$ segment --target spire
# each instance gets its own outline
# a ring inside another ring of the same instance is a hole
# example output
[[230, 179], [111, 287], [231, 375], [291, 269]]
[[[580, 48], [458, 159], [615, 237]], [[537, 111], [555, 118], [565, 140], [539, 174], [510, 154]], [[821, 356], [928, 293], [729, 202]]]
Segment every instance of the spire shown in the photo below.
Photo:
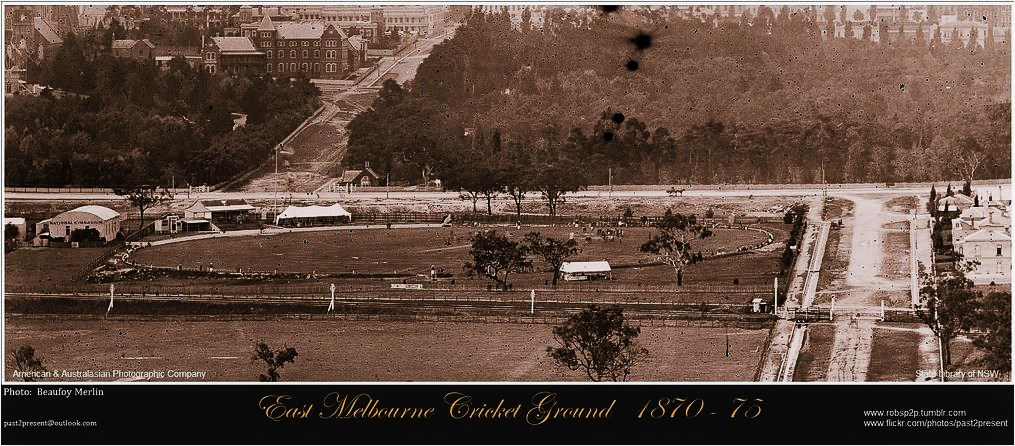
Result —
[[274, 31], [275, 29], [274, 25], [271, 19], [269, 14], [265, 14], [262, 19], [257, 29], [259, 31]]

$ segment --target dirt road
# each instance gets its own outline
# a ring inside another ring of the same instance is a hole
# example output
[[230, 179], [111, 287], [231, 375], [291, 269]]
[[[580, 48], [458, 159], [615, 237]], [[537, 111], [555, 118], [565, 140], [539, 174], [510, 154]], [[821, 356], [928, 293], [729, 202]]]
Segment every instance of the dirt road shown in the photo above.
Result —
[[[886, 261], [902, 258], [909, 264], [909, 238], [907, 233], [905, 244], [900, 247], [889, 243], [886, 226], [893, 223], [908, 221], [908, 215], [885, 210], [886, 198], [857, 195], [842, 196], [854, 203], [853, 215], [844, 219], [845, 231], [849, 231], [851, 243], [850, 257], [845, 280], [847, 292], [838, 294], [835, 307], [857, 314], [868, 313], [880, 307], [879, 297], [885, 292], [909, 291], [910, 280], [891, 275], [885, 268]], [[874, 321], [855, 316], [837, 317], [832, 355], [827, 375], [829, 381], [865, 381], [870, 358]]]

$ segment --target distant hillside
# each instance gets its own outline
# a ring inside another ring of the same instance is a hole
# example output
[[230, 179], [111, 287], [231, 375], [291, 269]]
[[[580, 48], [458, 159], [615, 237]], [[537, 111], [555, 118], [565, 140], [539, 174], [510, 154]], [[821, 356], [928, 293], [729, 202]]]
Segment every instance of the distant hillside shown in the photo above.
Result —
[[[820, 26], [799, 14], [764, 14], [747, 23], [707, 24], [697, 21], [664, 18], [659, 12], [622, 12], [613, 14], [577, 16], [549, 13], [544, 31], [512, 30], [507, 15], [473, 15], [452, 40], [435, 48], [407, 92], [394, 92], [367, 117], [393, 130], [392, 140], [420, 136], [414, 126], [430, 126], [446, 133], [429, 137], [454, 151], [421, 150], [410, 144], [380, 144], [374, 126], [353, 120], [348, 162], [370, 161], [392, 172], [392, 180], [417, 181], [424, 164], [438, 177], [456, 174], [440, 159], [465, 150], [482, 152], [479, 157], [490, 163], [505, 162], [509, 152], [524, 151], [534, 158], [557, 157], [582, 170], [591, 184], [606, 184], [611, 169], [613, 183], [889, 181], [1010, 177], [1010, 56], [1008, 44], [972, 48], [949, 47], [921, 24], [915, 40], [893, 37], [880, 43], [854, 39], [822, 39]], [[393, 105], [401, 101], [425, 113], [425, 119]]]

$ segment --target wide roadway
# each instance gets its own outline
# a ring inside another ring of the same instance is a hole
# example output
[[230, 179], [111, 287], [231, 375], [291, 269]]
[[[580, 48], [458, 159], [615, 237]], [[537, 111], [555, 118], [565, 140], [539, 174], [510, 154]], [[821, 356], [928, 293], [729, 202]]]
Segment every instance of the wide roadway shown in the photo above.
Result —
[[[933, 185], [943, 191], [949, 182], [944, 181], [935, 183], [910, 183], [889, 188], [882, 183], [861, 185], [857, 184], [839, 185], [714, 185], [676, 186], [677, 191], [684, 190], [674, 196], [681, 197], [716, 197], [791, 196], [841, 196], [861, 194], [877, 194], [895, 196], [921, 195], [927, 193]], [[351, 198], [382, 200], [386, 198], [399, 199], [443, 200], [460, 201], [459, 192], [396, 190], [386, 191], [381, 188], [372, 188], [368, 191], [342, 192], [233, 192], [177, 193], [176, 200], [226, 199], [268, 200], [287, 198], [294, 200], [308, 199], [333, 201]], [[569, 194], [569, 197], [590, 198], [657, 197], [663, 198], [672, 196], [667, 192], [668, 186], [617, 186], [611, 191], [607, 186], [593, 186], [587, 190]], [[8, 201], [27, 201], [50, 200], [73, 201], [116, 200], [121, 198], [112, 193], [72, 192], [5, 192], [4, 199]], [[1011, 182], [1003, 183], [974, 183], [974, 189], [989, 190], [998, 189], [1003, 199], [1011, 199]], [[957, 188], [961, 186], [957, 181], [953, 186]]]

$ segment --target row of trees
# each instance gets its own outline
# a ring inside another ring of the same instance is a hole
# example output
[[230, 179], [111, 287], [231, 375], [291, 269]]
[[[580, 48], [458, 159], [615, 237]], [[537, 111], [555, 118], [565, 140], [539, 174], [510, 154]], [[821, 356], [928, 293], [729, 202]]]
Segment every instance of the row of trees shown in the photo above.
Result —
[[[486, 164], [503, 163], [509, 153], [520, 151], [538, 162], [529, 176], [562, 159], [589, 184], [829, 182], [876, 182], [1007, 177], [1010, 171], [1010, 70], [1006, 58], [989, 52], [936, 51], [867, 42], [812, 39], [791, 20], [763, 31], [757, 24], [714, 27], [694, 20], [550, 18], [545, 31], [514, 31], [502, 16], [475, 14], [451, 41], [436, 46], [408, 90], [384, 91], [371, 110], [352, 122], [347, 164], [369, 161], [389, 169], [394, 181], [414, 182], [436, 176], [451, 184], [460, 170], [448, 160], [463, 153]], [[629, 40], [646, 29], [655, 30], [644, 49]], [[624, 67], [628, 59], [640, 62], [635, 72]]]
[[[173, 59], [165, 70], [158, 70], [153, 64], [103, 56], [90, 60], [72, 35], [68, 35], [61, 49], [44, 60], [31, 81], [59, 89], [39, 96], [16, 96], [6, 100], [5, 169], [8, 184], [30, 186], [112, 186], [145, 183], [164, 184], [215, 184], [256, 166], [272, 153], [272, 148], [319, 106], [319, 91], [305, 78], [274, 80], [268, 76], [251, 75], [245, 76], [213, 75], [192, 68], [182, 59]], [[232, 112], [246, 114], [246, 125], [235, 130]]]

